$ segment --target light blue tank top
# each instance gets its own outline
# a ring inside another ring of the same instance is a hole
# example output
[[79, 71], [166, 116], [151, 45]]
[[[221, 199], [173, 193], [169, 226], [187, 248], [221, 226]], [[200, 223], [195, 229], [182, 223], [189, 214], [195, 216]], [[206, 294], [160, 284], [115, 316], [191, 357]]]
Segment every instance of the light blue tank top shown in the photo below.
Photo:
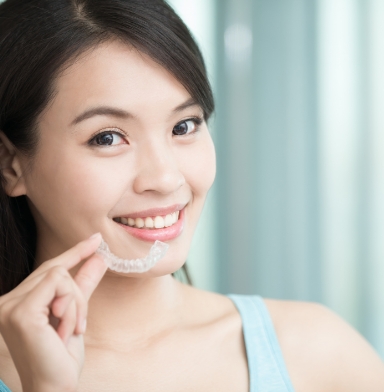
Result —
[[[241, 316], [248, 363], [250, 388], [250, 392], [294, 392], [283, 358], [269, 313], [261, 297], [257, 296], [229, 295], [228, 297], [233, 301]], [[0, 379], [0, 392], [11, 392], [4, 383]]]
[[228, 296], [235, 304], [241, 316], [248, 363], [250, 392], [295, 392], [289, 377], [279, 344], [277, 338], [272, 321], [266, 306], [261, 297], [257, 296], [233, 295]]
[[0, 380], [0, 392], [11, 392], [9, 388]]

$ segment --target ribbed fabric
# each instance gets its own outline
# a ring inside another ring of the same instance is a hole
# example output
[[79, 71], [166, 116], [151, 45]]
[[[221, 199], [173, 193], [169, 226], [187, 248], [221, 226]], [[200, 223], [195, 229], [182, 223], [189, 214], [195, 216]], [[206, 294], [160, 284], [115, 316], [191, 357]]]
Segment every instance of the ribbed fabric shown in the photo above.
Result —
[[248, 362], [250, 388], [250, 392], [294, 392], [284, 361], [271, 318], [264, 302], [260, 296], [227, 295], [233, 301], [241, 316], [243, 325], [243, 331]]
[[[294, 390], [287, 371], [276, 335], [273, 324], [267, 309], [261, 297], [257, 296], [227, 295], [233, 301], [241, 316], [248, 363], [250, 386], [250, 392], [294, 392]], [[11, 392], [9, 388], [0, 380], [0, 392]]]
[[9, 388], [0, 380], [0, 392], [11, 392]]

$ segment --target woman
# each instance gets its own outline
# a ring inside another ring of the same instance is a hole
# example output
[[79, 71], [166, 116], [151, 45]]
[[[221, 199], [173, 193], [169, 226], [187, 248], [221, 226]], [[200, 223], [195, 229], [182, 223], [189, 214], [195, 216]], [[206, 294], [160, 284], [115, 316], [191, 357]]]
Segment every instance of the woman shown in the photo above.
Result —
[[[175, 280], [171, 275], [183, 266], [204, 201], [215, 175], [215, 152], [206, 124], [213, 110], [213, 99], [200, 53], [187, 29], [163, 0], [6, 0], [0, 7], [0, 159], [2, 171], [0, 269], [1, 288], [0, 307], [0, 377], [6, 390], [30, 392], [61, 391], [306, 391], [384, 391], [384, 365], [370, 346], [354, 331], [336, 316], [319, 305], [263, 300], [257, 297], [223, 296], [201, 291]], [[129, 259], [145, 256], [156, 238], [170, 245], [166, 256], [147, 272], [127, 274], [111, 271], [96, 251], [101, 241], [100, 233], [115, 255]]]

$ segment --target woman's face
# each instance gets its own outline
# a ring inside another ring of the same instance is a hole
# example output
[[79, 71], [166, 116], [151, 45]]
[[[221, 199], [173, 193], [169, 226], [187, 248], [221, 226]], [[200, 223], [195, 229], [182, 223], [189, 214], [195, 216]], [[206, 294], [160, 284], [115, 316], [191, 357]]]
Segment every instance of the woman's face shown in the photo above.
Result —
[[[120, 43], [110, 42], [90, 51], [61, 75], [56, 82], [56, 96], [39, 118], [39, 146], [31, 170], [25, 174], [25, 188], [38, 229], [38, 254], [42, 261], [58, 254], [96, 232], [100, 231], [113, 253], [123, 258], [145, 257], [156, 238], [171, 245], [166, 255], [146, 276], [157, 276], [170, 273], [180, 268], [186, 258], [193, 234], [207, 194], [215, 175], [215, 151], [201, 108], [192, 99], [188, 92], [172, 75], [146, 55]], [[152, 225], [169, 227], [151, 228]]]

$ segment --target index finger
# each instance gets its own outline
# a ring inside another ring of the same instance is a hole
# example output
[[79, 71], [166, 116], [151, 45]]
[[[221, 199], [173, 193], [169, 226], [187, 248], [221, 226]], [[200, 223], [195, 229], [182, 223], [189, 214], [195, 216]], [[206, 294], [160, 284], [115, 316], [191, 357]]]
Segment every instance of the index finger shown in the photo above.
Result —
[[43, 263], [24, 280], [23, 283], [24, 285], [37, 277], [42, 276], [51, 268], [58, 265], [62, 266], [68, 270], [74, 267], [82, 261], [93, 255], [100, 244], [102, 237], [100, 233], [96, 233], [87, 239], [78, 243], [73, 247], [56, 257]]
[[92, 255], [96, 250], [100, 244], [102, 237], [100, 233], [96, 233], [87, 239], [78, 243], [78, 244], [63, 253], [59, 256], [52, 259], [50, 264], [58, 264], [65, 267], [68, 270], [80, 263], [80, 261], [84, 260]]

